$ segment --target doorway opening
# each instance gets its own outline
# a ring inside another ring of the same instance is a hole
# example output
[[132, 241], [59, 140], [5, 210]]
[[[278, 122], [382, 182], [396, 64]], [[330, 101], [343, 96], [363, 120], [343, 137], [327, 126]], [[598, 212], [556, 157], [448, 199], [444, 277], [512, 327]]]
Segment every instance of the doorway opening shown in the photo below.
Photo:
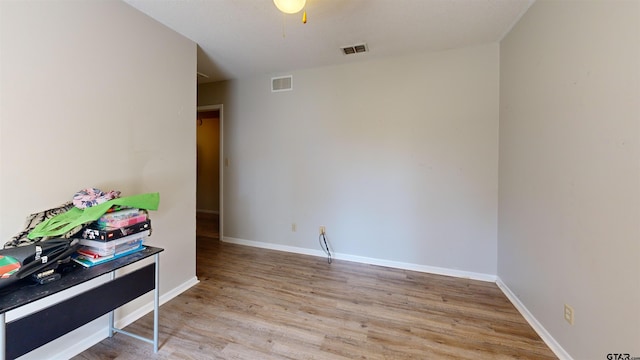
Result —
[[222, 236], [223, 198], [223, 148], [222, 144], [223, 114], [222, 105], [197, 106], [197, 170], [196, 205], [196, 237], [211, 240], [220, 240]]

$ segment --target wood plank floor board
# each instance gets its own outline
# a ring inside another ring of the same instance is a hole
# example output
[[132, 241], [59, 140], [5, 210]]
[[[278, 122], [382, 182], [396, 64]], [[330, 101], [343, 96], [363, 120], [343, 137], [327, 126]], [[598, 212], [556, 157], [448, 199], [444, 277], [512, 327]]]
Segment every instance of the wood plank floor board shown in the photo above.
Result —
[[[112, 359], [296, 359], [369, 359], [378, 360], [399, 359], [557, 359], [494, 283], [484, 282], [336, 260], [331, 264], [321, 258], [218, 242], [215, 238], [198, 237], [197, 273], [200, 283], [162, 306], [160, 310], [160, 352], [154, 355], [149, 344], [119, 334], [96, 345], [73, 358], [77, 360]], [[152, 329], [152, 313], [127, 326], [128, 331], [150, 336]]]

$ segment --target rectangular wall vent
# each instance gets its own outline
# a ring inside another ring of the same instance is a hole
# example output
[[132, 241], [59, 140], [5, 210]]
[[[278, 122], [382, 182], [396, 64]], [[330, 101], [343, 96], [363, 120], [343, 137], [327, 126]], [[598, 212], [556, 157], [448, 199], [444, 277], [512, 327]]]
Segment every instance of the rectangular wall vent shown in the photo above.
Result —
[[277, 77], [271, 78], [271, 91], [273, 92], [290, 91], [292, 90], [292, 75], [287, 76]]
[[355, 45], [347, 46], [342, 47], [341, 49], [344, 55], [349, 55], [359, 53], [368, 52], [368, 48], [365, 42], [364, 44], [359, 44]]

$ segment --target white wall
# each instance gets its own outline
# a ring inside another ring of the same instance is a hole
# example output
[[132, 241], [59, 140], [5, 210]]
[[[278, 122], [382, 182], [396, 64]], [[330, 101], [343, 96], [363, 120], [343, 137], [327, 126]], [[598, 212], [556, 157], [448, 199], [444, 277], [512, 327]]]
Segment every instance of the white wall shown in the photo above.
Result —
[[[636, 1], [622, 2], [559, 2], [537, 1], [501, 44], [500, 99], [500, 143], [498, 275], [555, 340], [575, 359], [604, 359], [608, 353], [627, 353], [640, 357], [640, 101], [640, 3]], [[564, 303], [574, 306], [576, 323], [572, 326], [562, 319]]]
[[[1, 22], [0, 69], [0, 238], [4, 242], [21, 230], [26, 216], [70, 200], [76, 191], [89, 186], [105, 190], [116, 189], [127, 195], [148, 192], [159, 192], [161, 196], [160, 211], [150, 213], [154, 230], [149, 244], [165, 248], [161, 256], [161, 292], [164, 296], [195, 281], [195, 161], [196, 45], [123, 3], [112, 1], [94, 1], [16, 2], [0, 1]], [[140, 308], [135, 306], [120, 314], [124, 317]], [[143, 304], [152, 300], [148, 295]]]
[[[318, 226], [325, 225], [334, 252], [345, 255], [495, 275], [496, 269], [497, 243], [498, 44], [293, 72], [293, 92], [270, 93], [270, 77], [274, 74], [199, 86], [199, 105], [225, 103], [224, 153], [231, 163], [224, 173], [224, 237], [319, 251]], [[296, 223], [297, 231], [292, 233], [291, 224]]]

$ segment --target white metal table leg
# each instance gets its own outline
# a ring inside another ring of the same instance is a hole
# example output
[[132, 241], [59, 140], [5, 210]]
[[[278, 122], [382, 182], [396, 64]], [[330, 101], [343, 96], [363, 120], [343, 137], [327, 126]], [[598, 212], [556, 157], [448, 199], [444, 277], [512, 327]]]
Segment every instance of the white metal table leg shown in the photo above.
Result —
[[0, 360], [5, 360], [6, 350], [6, 324], [5, 319], [6, 321], [5, 313], [1, 313], [0, 316]]
[[153, 339], [154, 353], [158, 353], [158, 342], [159, 308], [159, 253], [154, 255], [155, 259], [155, 278], [154, 301], [154, 330]]
[[[114, 313], [115, 309], [109, 312], [109, 327], [108, 336], [109, 338], [113, 337], [114, 333]], [[110, 280], [111, 281], [115, 279], [115, 271], [112, 271], [110, 274], [109, 278]]]

